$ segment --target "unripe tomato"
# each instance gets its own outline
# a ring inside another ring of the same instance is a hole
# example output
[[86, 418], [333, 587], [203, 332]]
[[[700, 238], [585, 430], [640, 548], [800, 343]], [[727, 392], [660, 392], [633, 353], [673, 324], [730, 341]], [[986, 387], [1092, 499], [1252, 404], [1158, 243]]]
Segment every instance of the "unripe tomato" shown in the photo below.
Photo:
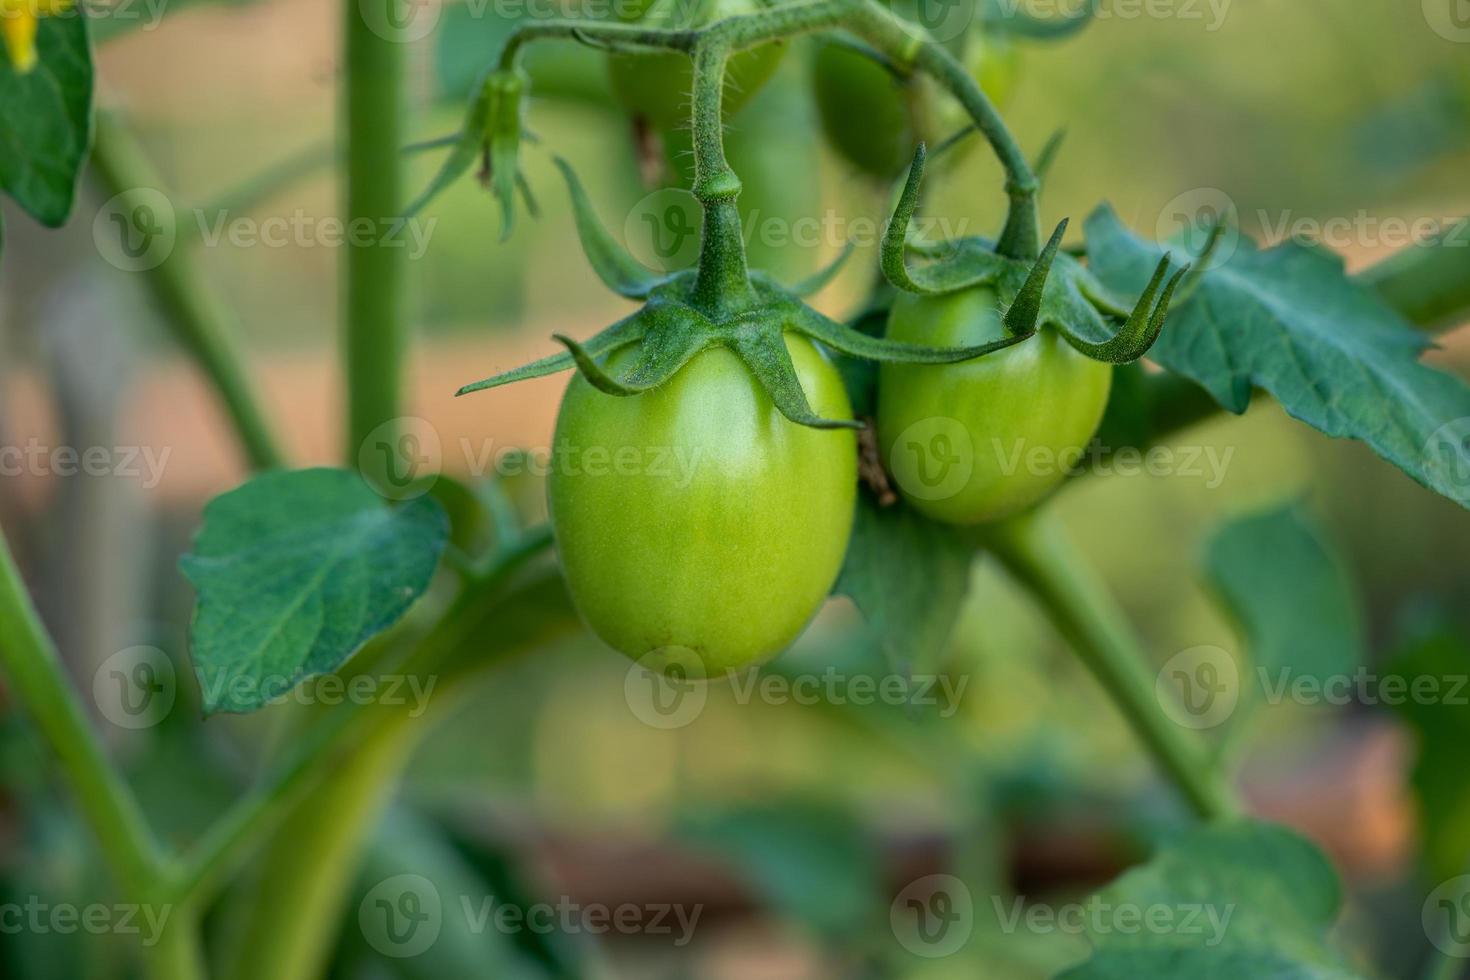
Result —
[[[864, 173], [887, 180], [901, 173], [910, 164], [917, 142], [924, 141], [932, 148], [969, 124], [971, 120], [961, 104], [926, 75], [902, 80], [873, 59], [845, 44], [826, 42], [817, 49], [813, 62], [814, 95], [825, 136], [839, 154]], [[1007, 104], [1015, 86], [1020, 54], [1011, 39], [974, 30], [966, 37], [962, 61], [990, 100], [1000, 109]]]
[[[853, 520], [856, 488], [856, 448], [853, 430], [817, 430], [785, 420], [738, 356], [721, 346], [699, 354], [663, 386], [628, 398], [603, 394], [578, 375], [567, 388], [556, 425], [549, 502], [558, 550], [572, 597], [587, 624], [609, 645], [646, 664], [645, 656], [711, 675], [769, 658], [791, 644], [827, 598], [843, 560]], [[828, 418], [852, 418], [849, 402], [838, 371], [809, 341], [788, 335], [787, 346], [813, 410]]]
[[[882, 364], [878, 383], [878, 433], [880, 448], [898, 487], [912, 505], [935, 520], [969, 526], [1009, 516], [1039, 501], [1062, 480], [1098, 429], [1110, 392], [1112, 368], [1078, 353], [1056, 330], [1046, 329], [1019, 344], [975, 360], [942, 366]], [[901, 294], [890, 312], [887, 336], [894, 340], [944, 346], [982, 343], [1003, 336], [998, 297], [992, 288], [981, 286], [934, 298]]]
[[[628, 111], [642, 117], [661, 130], [689, 126], [692, 118], [692, 60], [681, 52], [642, 51], [612, 54], [607, 58], [612, 91]], [[769, 42], [734, 53], [727, 64], [722, 99], [722, 114], [726, 119], [738, 112], [778, 68], [787, 46], [782, 42]], [[692, 17], [686, 15], [692, 0], [650, 0], [630, 19], [650, 27], [697, 28], [728, 17], [755, 12], [763, 8], [754, 0], [697, 0]]]

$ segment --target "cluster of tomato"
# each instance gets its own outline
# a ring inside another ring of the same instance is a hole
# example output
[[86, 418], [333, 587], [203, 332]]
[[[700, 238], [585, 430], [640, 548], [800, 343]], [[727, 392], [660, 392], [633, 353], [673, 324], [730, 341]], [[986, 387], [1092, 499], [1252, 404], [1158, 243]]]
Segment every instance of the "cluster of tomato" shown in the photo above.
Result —
[[[859, 445], [853, 429], [810, 428], [783, 417], [745, 363], [725, 346], [714, 345], [695, 356], [664, 384], [628, 398], [607, 394], [581, 373], [572, 379], [558, 417], [549, 501], [560, 556], [574, 599], [588, 624], [610, 645], [639, 660], [710, 674], [760, 661], [788, 647], [820, 608], [840, 571], [849, 541], [858, 489]], [[878, 450], [906, 502], [934, 520], [969, 526], [1002, 519], [1037, 504], [1062, 478], [1058, 467], [1029, 470], [1016, 460], [1039, 450], [1058, 458], [1081, 448], [1097, 430], [1110, 391], [1111, 367], [1078, 353], [1055, 331], [1043, 330], [1015, 345], [976, 360], [940, 365], [883, 363], [879, 370], [875, 413]], [[890, 179], [901, 173], [920, 141], [941, 139], [968, 124], [958, 104], [925, 79], [903, 76], [867, 51], [839, 40], [821, 40], [812, 55], [813, 89], [830, 147], [873, 178]], [[940, 296], [899, 295], [887, 316], [888, 339], [944, 347], [978, 345], [1004, 335], [1000, 297], [992, 286], [974, 286]], [[689, 127], [691, 63], [682, 53], [616, 52], [608, 54], [611, 86], [630, 113], [662, 132]], [[854, 416], [842, 375], [822, 348], [792, 331], [784, 342], [807, 399], [819, 417], [850, 420]], [[1015, 51], [1007, 40], [975, 30], [960, 40], [957, 53], [994, 101], [1004, 101], [1015, 77]], [[732, 116], [776, 70], [788, 44], [774, 42], [741, 51], [730, 62], [722, 106]], [[754, 8], [754, 0], [720, 0], [694, 6], [694, 20], [678, 19], [691, 5], [679, 0], [651, 0], [634, 15], [655, 26], [694, 27]], [[610, 354], [603, 366], [612, 374], [632, 363], [626, 350]], [[595, 451], [604, 467], [583, 465]]]

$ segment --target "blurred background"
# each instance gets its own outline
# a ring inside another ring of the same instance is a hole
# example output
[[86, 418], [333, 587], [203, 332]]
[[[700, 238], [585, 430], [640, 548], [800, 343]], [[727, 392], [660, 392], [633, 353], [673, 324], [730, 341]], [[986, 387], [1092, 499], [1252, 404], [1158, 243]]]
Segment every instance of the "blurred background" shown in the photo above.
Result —
[[[625, 698], [626, 662], [578, 629], [499, 670], [429, 736], [365, 858], [358, 893], [405, 869], [431, 877], [444, 894], [492, 893], [512, 903], [671, 903], [703, 909], [691, 942], [672, 934], [480, 934], [470, 938], [562, 976], [820, 978], [879, 974], [922, 977], [1042, 978], [1086, 956], [1079, 934], [1005, 927], [1009, 896], [1060, 903], [1105, 883], [1187, 819], [1105, 698], [1034, 609], [982, 558], [943, 663], [969, 682], [951, 718], [884, 708], [760, 702], [714, 687], [698, 717], [672, 730], [647, 725]], [[1006, 118], [1031, 153], [1061, 127], [1067, 134], [1043, 195], [1044, 217], [1082, 219], [1104, 199], [1143, 234], [1172, 234], [1180, 203], [1223, 192], [1245, 232], [1263, 240], [1339, 217], [1353, 226], [1330, 242], [1357, 269], [1401, 246], [1389, 224], [1470, 214], [1470, 47], [1434, 30], [1416, 3], [1399, 0], [1233, 0], [1217, 24], [1206, 3], [1196, 17], [1123, 16], [1134, 4], [1103, 2], [1109, 13], [1067, 43], [1024, 46]], [[0, 518], [76, 679], [163, 834], [187, 841], [236, 795], [269, 740], [272, 713], [201, 722], [185, 648], [191, 595], [176, 567], [207, 501], [247, 475], [217, 403], [162, 328], [137, 274], [107, 262], [94, 234], [107, 196], [92, 187], [63, 231], [43, 232], [8, 204], [0, 285], [0, 442], [134, 451], [139, 472], [65, 476], [24, 467], [0, 477]], [[1259, 398], [1246, 417], [1211, 420], [1174, 440], [1229, 461], [1220, 477], [1134, 475], [1073, 480], [1056, 505], [1159, 658], [1205, 644], [1239, 652], [1242, 641], [1204, 583], [1199, 557], [1213, 529], [1234, 515], [1297, 499], [1341, 555], [1361, 604], [1367, 663], [1377, 671], [1428, 642], [1470, 663], [1470, 515], [1410, 481], [1357, 444], [1329, 441]], [[455, 388], [553, 350], [552, 331], [587, 337], [629, 309], [597, 283], [582, 257], [552, 151], [572, 162], [613, 234], [635, 238], [650, 192], [627, 118], [609, 102], [600, 52], [558, 48], [556, 91], [535, 93], [525, 165], [543, 212], [500, 244], [496, 204], [472, 179], [460, 180], [423, 215], [427, 249], [413, 261], [417, 340], [407, 363], [413, 412], [437, 436], [443, 471], [470, 481], [494, 475], [493, 452], [547, 446], [564, 375], [455, 400]], [[157, 25], [99, 27], [100, 103], [127, 120], [158, 167], [180, 222], [331, 217], [338, 205], [330, 161], [336, 103], [338, 4], [323, 0], [183, 4]], [[1239, 753], [1244, 790], [1257, 812], [1299, 828], [1328, 848], [1350, 891], [1344, 940], [1396, 976], [1412, 976], [1427, 947], [1418, 910], [1455, 846], [1427, 838], [1415, 789], [1416, 724], [1381, 704], [1273, 705]], [[230, 306], [269, 411], [299, 465], [340, 463], [337, 249], [309, 240], [239, 245], [228, 237], [186, 243]], [[824, 146], [810, 95], [809, 46], [796, 44], [774, 82], [731, 122], [732, 160], [746, 183], [746, 211], [782, 220], [882, 221], [890, 194]], [[0, 891], [9, 897], [105, 895], [102, 873], [27, 721], [0, 700]], [[412, 119], [417, 139], [449, 134], [507, 22], [446, 4], [436, 29], [413, 49]], [[961, 953], [931, 961], [894, 945], [889, 904], [908, 884], [938, 872], [960, 876], [975, 897], [974, 936]], [[178, 703], [158, 724], [135, 730], [112, 723], [96, 675], [106, 658], [138, 644], [164, 649], [179, 667]], [[0, 934], [0, 976], [126, 976], [113, 935]], [[1000, 169], [976, 151], [931, 186], [930, 210], [981, 234], [999, 225]], [[846, 600], [835, 600], [775, 673], [871, 662], [873, 655]], [[431, 965], [385, 957], [359, 927], [352, 900], [332, 970], [340, 977], [429, 975]], [[756, 261], [791, 279], [834, 257], [845, 235], [806, 244], [753, 243]], [[871, 284], [877, 249], [867, 245], [817, 301], [829, 314], [851, 315]], [[1470, 334], [1448, 332], [1434, 361], [1470, 375]], [[529, 518], [542, 505], [534, 477], [511, 477]], [[416, 156], [416, 187], [428, 182], [438, 159]]]

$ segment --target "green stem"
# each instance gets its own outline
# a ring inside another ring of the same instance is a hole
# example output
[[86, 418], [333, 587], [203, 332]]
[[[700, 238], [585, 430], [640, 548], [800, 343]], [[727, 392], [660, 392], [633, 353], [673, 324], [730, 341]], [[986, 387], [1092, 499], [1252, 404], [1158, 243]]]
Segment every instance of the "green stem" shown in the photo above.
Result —
[[1032, 515], [992, 528], [985, 542], [1017, 581], [1026, 587], [1118, 706], [1137, 735], [1203, 820], [1217, 820], [1235, 815], [1241, 806], [1196, 733], [1178, 727], [1161, 709], [1145, 653], [1106, 588], [1054, 525], [1043, 515]]
[[164, 858], [131, 791], [109, 761], [69, 683], [58, 654], [27, 593], [4, 536], [0, 534], [0, 661], [11, 690], [33, 719], [60, 761], [61, 767], [78, 800], [83, 817], [98, 840], [103, 857], [126, 900], [158, 909], [170, 905], [170, 916], [156, 945], [141, 950], [147, 976], [156, 980], [194, 980], [203, 976], [197, 931], [186, 909], [174, 906], [159, 886], [164, 877]]
[[[209, 287], [186, 243], [178, 239], [162, 262], [145, 273], [145, 281], [165, 315], [166, 323], [214, 387], [254, 470], [281, 466], [282, 455], [244, 369], [244, 359], [231, 338], [229, 326], [232, 318], [224, 302]], [[110, 195], [128, 195], [130, 200], [142, 192], [155, 191], [164, 184], [134, 137], [108, 114], [98, 114], [92, 160], [94, 170]], [[127, 215], [148, 203], [140, 199], [124, 210]], [[175, 224], [176, 235], [181, 238], [186, 232]]]
[[743, 185], [726, 159], [723, 144], [722, 93], [730, 49], [717, 38], [704, 41], [696, 48], [693, 69], [693, 133], [695, 176], [692, 191], [703, 207], [701, 253], [693, 293], [694, 303], [717, 315], [727, 315], [749, 307], [755, 298], [749, 281], [742, 224], [736, 203]]
[[[170, 900], [205, 900], [226, 875], [243, 861], [277, 826], [334, 761], [344, 746], [358, 743], [385, 714], [348, 702], [325, 714], [299, 734], [269, 776], [213, 825], [182, 861], [169, 889]], [[394, 673], [431, 677], [445, 670], [445, 663], [481, 628], [487, 619], [487, 610], [497, 609], [504, 599], [503, 588], [524, 566], [551, 545], [550, 529], [543, 525], [525, 532], [507, 545], [487, 572], [472, 581]], [[509, 637], [504, 649], [476, 664], [477, 669], [521, 648]]]
[[103, 855], [124, 891], [133, 896], [147, 894], [160, 863], [160, 854], [136, 799], [109, 761], [66, 676], [62, 662], [29, 597], [4, 536], [0, 534], [0, 659], [16, 697], [24, 705], [59, 759], [64, 772], [78, 798], [84, 816], [102, 846]]
[[[385, 425], [391, 430], [402, 411], [402, 370], [406, 356], [407, 292], [407, 255], [400, 243], [384, 240], [384, 234], [404, 211], [405, 160], [399, 148], [406, 141], [403, 109], [406, 43], [379, 35], [369, 23], [369, 7], [379, 8], [374, 24], [396, 23], [401, 0], [346, 0], [344, 32], [345, 93], [342, 121], [346, 165], [344, 207], [347, 226], [372, 228], [374, 234], [348, 236], [343, 266], [342, 335], [346, 366], [347, 407], [346, 458], [351, 466], [362, 458], [377, 463], [380, 455], [359, 453], [371, 434]], [[395, 431], [379, 431], [380, 440], [393, 446]]]

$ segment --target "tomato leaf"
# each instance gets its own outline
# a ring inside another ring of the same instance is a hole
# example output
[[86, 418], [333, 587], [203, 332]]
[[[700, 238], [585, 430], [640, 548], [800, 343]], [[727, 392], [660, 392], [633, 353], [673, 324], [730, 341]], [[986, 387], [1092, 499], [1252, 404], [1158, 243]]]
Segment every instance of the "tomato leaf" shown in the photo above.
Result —
[[209, 502], [192, 552], [181, 560], [182, 571], [199, 593], [191, 631], [191, 650], [202, 687], [206, 713], [255, 711], [308, 677], [334, 670], [366, 642], [396, 622], [426, 589], [448, 538], [448, 521], [440, 504], [425, 496], [392, 508], [353, 472], [325, 469], [268, 472]]
[[1087, 904], [1087, 931], [1094, 948], [1089, 960], [1061, 974], [1061, 980], [1170, 980], [1181, 977], [1208, 978], [1272, 977], [1276, 980], [1346, 980], [1356, 977], [1328, 947], [1324, 938], [1339, 913], [1341, 889], [1330, 863], [1314, 845], [1287, 829], [1250, 820], [1199, 828], [1159, 851], [1148, 863], [1125, 874]]
[[93, 67], [85, 15], [70, 13], [60, 16], [43, 16], [38, 20], [36, 42], [38, 61], [28, 73], [17, 73], [8, 58], [0, 54], [0, 187], [12, 196], [35, 219], [53, 228], [63, 224], [73, 208], [78, 180], [90, 146], [93, 114]]
[[1208, 541], [1205, 558], [1207, 580], [1235, 621], [1261, 686], [1278, 688], [1304, 676], [1324, 680], [1331, 676], [1350, 675], [1365, 659], [1364, 623], [1359, 598], [1341, 557], [1297, 505], [1290, 505], [1237, 517], [1217, 530]]
[[1417, 736], [1418, 752], [1411, 779], [1416, 796], [1426, 865], [1434, 881], [1442, 881], [1463, 874], [1470, 849], [1470, 778], [1464, 765], [1464, 746], [1470, 743], [1470, 707], [1466, 679], [1470, 672], [1470, 645], [1465, 636], [1445, 626], [1413, 638], [1394, 656], [1385, 672], [1385, 686], [1391, 677], [1401, 678], [1398, 690], [1417, 693], [1401, 697], [1395, 707]]
[[850, 597], [867, 621], [893, 666], [908, 671], [916, 664], [935, 665], [960, 611], [967, 589], [974, 548], [967, 540], [900, 503], [881, 507], [866, 490], [860, 494], [852, 537], [834, 592]]
[[[1228, 411], [1243, 413], [1256, 386], [1271, 393], [1289, 414], [1331, 436], [1358, 439], [1425, 486], [1470, 508], [1470, 450], [1465, 439], [1470, 418], [1470, 387], [1457, 378], [1426, 366], [1418, 359], [1431, 343], [1369, 290], [1346, 276], [1341, 259], [1324, 248], [1293, 242], [1262, 251], [1242, 236], [1232, 256], [1200, 277], [1197, 289], [1176, 309], [1150, 356], [1163, 366], [1199, 382]], [[1164, 253], [1162, 247], [1133, 235], [1106, 205], [1088, 219], [1086, 238], [1091, 269], [1111, 290], [1124, 291], [1142, 287]]]

